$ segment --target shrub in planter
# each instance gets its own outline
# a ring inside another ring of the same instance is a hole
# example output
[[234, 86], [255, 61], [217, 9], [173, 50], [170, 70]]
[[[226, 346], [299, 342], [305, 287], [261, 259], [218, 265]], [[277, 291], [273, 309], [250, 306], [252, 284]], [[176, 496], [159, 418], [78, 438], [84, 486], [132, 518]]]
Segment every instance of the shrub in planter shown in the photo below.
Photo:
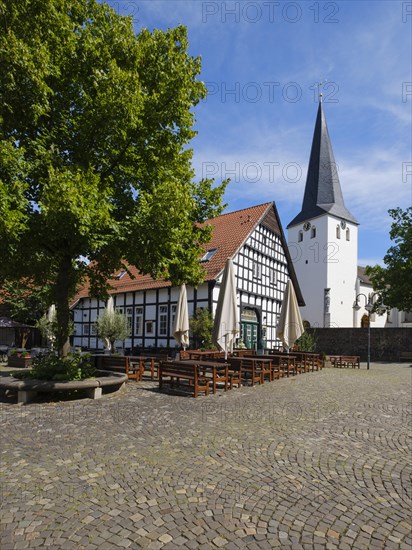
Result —
[[91, 356], [87, 354], [74, 353], [69, 355], [65, 358], [61, 358], [56, 355], [52, 354], [45, 356], [40, 356], [33, 360], [33, 367], [30, 373], [30, 378], [41, 380], [81, 380], [95, 376], [95, 369], [91, 362]]
[[26, 351], [22, 352], [16, 350], [12, 350], [9, 355], [8, 360], [8, 367], [17, 367], [21, 368], [30, 367], [32, 363], [32, 358], [29, 352]]

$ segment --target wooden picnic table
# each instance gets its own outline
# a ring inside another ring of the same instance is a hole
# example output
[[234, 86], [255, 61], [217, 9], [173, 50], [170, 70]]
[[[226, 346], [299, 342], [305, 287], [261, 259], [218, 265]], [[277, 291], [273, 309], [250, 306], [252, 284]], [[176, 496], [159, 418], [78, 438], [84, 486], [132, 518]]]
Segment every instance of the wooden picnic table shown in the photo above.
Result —
[[173, 362], [177, 364], [199, 366], [201, 371], [204, 376], [211, 375], [212, 383], [212, 389], [213, 393], [216, 393], [216, 386], [218, 382], [223, 382], [225, 391], [227, 391], [228, 387], [229, 379], [229, 372], [228, 374], [229, 365], [228, 363], [209, 361], [205, 361], [193, 359], [187, 359], [189, 360], [177, 361]]
[[139, 368], [140, 375], [140, 379], [142, 379], [145, 370], [147, 366], [150, 368], [151, 374], [151, 380], [154, 380], [155, 372], [155, 361], [154, 357], [150, 356], [145, 356], [142, 355], [138, 356], [128, 356], [129, 360], [129, 363], [134, 369]]
[[291, 372], [293, 375], [297, 373], [296, 366], [296, 356], [286, 353], [278, 353], [272, 354], [271, 352], [270, 356], [273, 360], [274, 364], [282, 371], [282, 375], [284, 378], [285, 371], [288, 378]]
[[200, 370], [201, 368], [198, 364], [194, 364], [188, 361], [161, 361], [159, 364], [159, 391], [161, 391], [164, 383], [164, 378], [170, 378], [170, 384], [173, 388], [176, 382], [180, 387], [182, 380], [186, 381], [186, 387], [192, 390], [196, 399], [199, 395], [199, 391], [204, 391], [207, 396], [209, 393], [209, 385], [210, 381], [204, 376], [203, 377]]
[[320, 354], [315, 352], [303, 352], [305, 353], [306, 361], [310, 364], [312, 371], [313, 373], [315, 369], [318, 370], [322, 369], [324, 365]]
[[275, 372], [273, 368], [273, 363], [272, 358], [266, 355], [255, 355], [251, 354], [249, 355], [243, 355], [241, 359], [244, 361], [251, 360], [255, 363], [254, 364], [261, 373], [261, 383], [264, 383], [264, 379], [265, 375], [269, 374], [269, 380], [273, 382], [275, 375], [274, 377]]
[[224, 357], [224, 352], [217, 350], [187, 350], [186, 353], [189, 358], [190, 359], [197, 360], [201, 360], [207, 358], [211, 358]]
[[360, 356], [342, 355], [332, 355], [329, 356], [331, 363], [333, 367], [345, 367], [360, 368]]

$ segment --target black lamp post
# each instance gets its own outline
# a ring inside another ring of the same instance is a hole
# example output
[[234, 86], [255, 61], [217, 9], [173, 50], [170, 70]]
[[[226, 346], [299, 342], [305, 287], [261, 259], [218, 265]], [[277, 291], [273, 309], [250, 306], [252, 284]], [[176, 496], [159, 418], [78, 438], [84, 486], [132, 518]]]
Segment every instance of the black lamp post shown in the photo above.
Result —
[[367, 357], [367, 369], [370, 370], [370, 339], [371, 341], [370, 335], [371, 313], [373, 309], [373, 298], [376, 293], [372, 293], [367, 296], [363, 293], [359, 293], [356, 297], [353, 307], [354, 310], [358, 311], [361, 307], [359, 304], [359, 297], [362, 296], [365, 298], [365, 308], [368, 313], [368, 336]]

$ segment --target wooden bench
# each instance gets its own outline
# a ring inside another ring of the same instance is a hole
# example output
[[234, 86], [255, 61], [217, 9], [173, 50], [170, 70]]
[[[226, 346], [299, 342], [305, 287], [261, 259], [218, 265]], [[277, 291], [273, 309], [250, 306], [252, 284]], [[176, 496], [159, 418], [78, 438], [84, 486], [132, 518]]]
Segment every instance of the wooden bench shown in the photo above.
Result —
[[242, 376], [241, 359], [237, 357], [228, 357], [226, 361], [224, 358], [216, 358], [216, 362], [227, 363], [228, 367], [228, 381], [229, 389], [233, 389], [234, 386], [241, 387], [242, 383]]
[[412, 361], [412, 351], [403, 351], [405, 352], [400, 352], [399, 357], [399, 361]]
[[358, 356], [344, 355], [339, 355], [337, 356], [330, 356], [330, 360], [333, 367], [340, 367], [338, 368], [345, 367], [360, 368], [360, 357]]
[[127, 375], [128, 379], [133, 379], [137, 381], [141, 381], [143, 373], [140, 363], [132, 365], [128, 356], [119, 356], [101, 355], [96, 357], [96, 367], [100, 370], [104, 370], [123, 373]]
[[271, 354], [273, 369], [278, 369], [279, 373], [278, 377], [283, 376], [281, 377], [292, 375], [296, 375], [297, 371], [296, 370], [296, 366], [295, 362], [296, 360], [295, 356], [287, 353], [277, 353], [275, 354]]
[[255, 360], [243, 357], [239, 358], [241, 367], [241, 372], [242, 380], [246, 381], [250, 380], [252, 387], [257, 381], [260, 385], [264, 382], [261, 369], [259, 364], [257, 364]]
[[[183, 385], [193, 390], [195, 399], [199, 395], [199, 391], [204, 391], [207, 396], [209, 393], [209, 380], [200, 374], [200, 366], [187, 363], [186, 365], [184, 361], [164, 361], [159, 363], [159, 391], [163, 388], [165, 378], [170, 378], [170, 384], [172, 387], [176, 385], [181, 386]], [[186, 384], [182, 384], [182, 380], [187, 382]]]
[[268, 376], [269, 381], [274, 381], [275, 377], [279, 378], [279, 372], [277, 368], [275, 369], [272, 363], [272, 358], [268, 356], [260, 355], [254, 355], [246, 355], [241, 358], [244, 360], [253, 360], [256, 368], [260, 371], [261, 375], [261, 382], [263, 385], [266, 376]]

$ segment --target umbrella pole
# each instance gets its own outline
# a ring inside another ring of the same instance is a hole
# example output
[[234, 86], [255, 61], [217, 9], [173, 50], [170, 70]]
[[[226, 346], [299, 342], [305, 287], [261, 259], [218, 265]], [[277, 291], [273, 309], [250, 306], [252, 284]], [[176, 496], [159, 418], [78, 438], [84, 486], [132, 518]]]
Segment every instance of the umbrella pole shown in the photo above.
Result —
[[228, 335], [226, 332], [225, 337], [225, 362], [227, 359], [228, 352], [227, 349], [227, 341]]

